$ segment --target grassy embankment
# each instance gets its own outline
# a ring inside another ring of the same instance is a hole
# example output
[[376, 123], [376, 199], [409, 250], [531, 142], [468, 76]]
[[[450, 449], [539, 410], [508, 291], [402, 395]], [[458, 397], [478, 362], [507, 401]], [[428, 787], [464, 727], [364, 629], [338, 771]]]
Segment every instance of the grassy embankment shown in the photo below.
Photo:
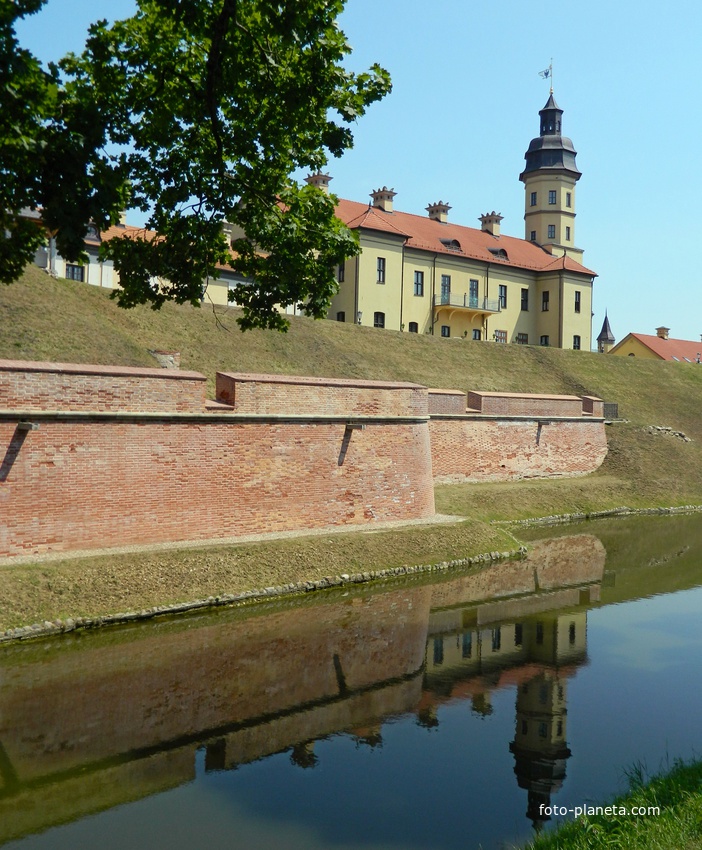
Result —
[[[287, 335], [266, 331], [238, 332], [235, 309], [166, 305], [159, 313], [146, 308], [121, 311], [105, 292], [86, 285], [52, 279], [32, 267], [19, 283], [0, 288], [0, 358], [155, 366], [148, 349], [180, 350], [183, 368], [205, 373], [211, 395], [216, 370], [267, 372], [414, 381], [431, 386], [463, 389], [589, 394], [619, 403], [620, 415], [629, 421], [608, 427], [609, 455], [599, 472], [583, 478], [493, 484], [440, 486], [436, 492], [437, 511], [467, 517], [465, 522], [449, 526], [347, 534], [213, 548], [84, 559], [1, 568], [0, 629], [46, 618], [95, 615], [270, 585], [374, 568], [433, 562], [515, 547], [515, 539], [507, 530], [489, 525], [491, 520], [511, 520], [555, 514], [609, 509], [625, 505], [635, 508], [702, 503], [702, 368], [694, 364], [656, 362], [570, 351], [439, 338], [295, 318]], [[691, 443], [663, 432], [649, 433], [650, 425], [668, 426], [691, 437]]]
[[[671, 772], [643, 783], [643, 777], [634, 771], [631, 792], [604, 806], [615, 807], [615, 813], [592, 814], [567, 823], [555, 831], [541, 835], [527, 846], [528, 850], [598, 850], [603, 847], [612, 850], [691, 850], [702, 847], [702, 761], [690, 764], [675, 766]], [[636, 816], [629, 814], [634, 807], [639, 811], [646, 808], [647, 814]], [[650, 807], [660, 809], [660, 813], [649, 813]]]

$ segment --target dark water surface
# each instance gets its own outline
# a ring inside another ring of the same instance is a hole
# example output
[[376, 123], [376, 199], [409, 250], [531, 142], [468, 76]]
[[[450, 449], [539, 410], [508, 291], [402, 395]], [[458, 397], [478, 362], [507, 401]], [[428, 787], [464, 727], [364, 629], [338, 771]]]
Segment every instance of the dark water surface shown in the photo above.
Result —
[[642, 764], [653, 773], [676, 759], [702, 755], [702, 516], [594, 522], [529, 533], [534, 548], [527, 559], [445, 576], [433, 584], [422, 578], [280, 603], [80, 634], [0, 649], [0, 845], [9, 848], [217, 848], [333, 850], [486, 850], [528, 840], [535, 826], [551, 826], [538, 816], [540, 805], [577, 806], [626, 790], [626, 770]]

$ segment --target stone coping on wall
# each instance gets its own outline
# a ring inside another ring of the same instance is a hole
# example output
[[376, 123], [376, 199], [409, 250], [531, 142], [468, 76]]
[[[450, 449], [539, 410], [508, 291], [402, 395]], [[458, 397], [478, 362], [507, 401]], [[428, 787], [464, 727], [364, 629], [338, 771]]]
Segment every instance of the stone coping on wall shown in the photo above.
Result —
[[309, 376], [284, 375], [265, 373], [251, 373], [217, 372], [217, 375], [243, 383], [251, 382], [260, 383], [316, 386], [324, 388], [333, 387], [388, 389], [398, 390], [405, 389], [425, 390], [426, 386], [411, 382], [401, 382], [358, 379], [346, 379]]
[[470, 409], [461, 414], [433, 413], [428, 417], [432, 420], [460, 420], [485, 421], [523, 421], [547, 423], [552, 422], [604, 422], [605, 418], [586, 414], [574, 416], [539, 414], [486, 414]]
[[431, 418], [427, 415], [407, 415], [317, 414], [229, 413], [225, 412], [195, 413], [163, 411], [138, 411], [32, 410], [0, 409], [0, 421], [95, 421], [169, 421], [184, 422], [265, 423], [277, 422], [286, 423], [344, 423], [350, 426], [378, 423], [412, 424], [426, 422]]

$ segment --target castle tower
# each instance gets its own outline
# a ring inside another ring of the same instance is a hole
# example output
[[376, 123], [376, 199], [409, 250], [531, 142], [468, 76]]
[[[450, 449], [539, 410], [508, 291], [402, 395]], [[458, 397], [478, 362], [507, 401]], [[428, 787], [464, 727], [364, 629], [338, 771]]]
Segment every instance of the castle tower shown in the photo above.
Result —
[[576, 165], [576, 153], [572, 141], [561, 134], [563, 110], [558, 107], [551, 91], [548, 101], [540, 113], [540, 135], [532, 140], [525, 155], [526, 165], [519, 179], [525, 184], [525, 238], [542, 246], [551, 253], [558, 255], [566, 254], [581, 263], [583, 251], [575, 246], [575, 185], [581, 175]]

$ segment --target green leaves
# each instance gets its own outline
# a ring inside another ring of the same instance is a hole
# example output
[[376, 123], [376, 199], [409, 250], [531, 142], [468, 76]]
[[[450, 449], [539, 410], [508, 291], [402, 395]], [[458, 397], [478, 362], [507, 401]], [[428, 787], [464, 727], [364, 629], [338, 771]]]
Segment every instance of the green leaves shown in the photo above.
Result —
[[[34, 98], [32, 131], [14, 135], [43, 145], [44, 155], [22, 174], [26, 183], [35, 183], [30, 199], [44, 207], [44, 220], [55, 233], [60, 252], [68, 259], [77, 259], [88, 220], [104, 228], [127, 202], [149, 213], [148, 228], [159, 234], [157, 239], [112, 239], [102, 246], [104, 258], [113, 260], [120, 278], [119, 304], [151, 303], [156, 308], [167, 299], [198, 304], [205, 284], [223, 263], [253, 280], [233, 294], [244, 309], [242, 327], [285, 327], [277, 305], [302, 304], [311, 315], [322, 316], [335, 290], [333, 267], [358, 251], [354, 237], [334, 217], [332, 200], [317, 189], [294, 183], [289, 176], [298, 169], [317, 171], [353, 145], [350, 125], [391, 88], [388, 73], [377, 65], [360, 75], [348, 71], [342, 62], [351, 50], [335, 21], [345, 5], [338, 0], [142, 0], [134, 17], [109, 25], [102, 21], [93, 25], [84, 53], [61, 60], [61, 88], [34, 64], [42, 96]], [[247, 233], [231, 254], [220, 229], [227, 220]]]

